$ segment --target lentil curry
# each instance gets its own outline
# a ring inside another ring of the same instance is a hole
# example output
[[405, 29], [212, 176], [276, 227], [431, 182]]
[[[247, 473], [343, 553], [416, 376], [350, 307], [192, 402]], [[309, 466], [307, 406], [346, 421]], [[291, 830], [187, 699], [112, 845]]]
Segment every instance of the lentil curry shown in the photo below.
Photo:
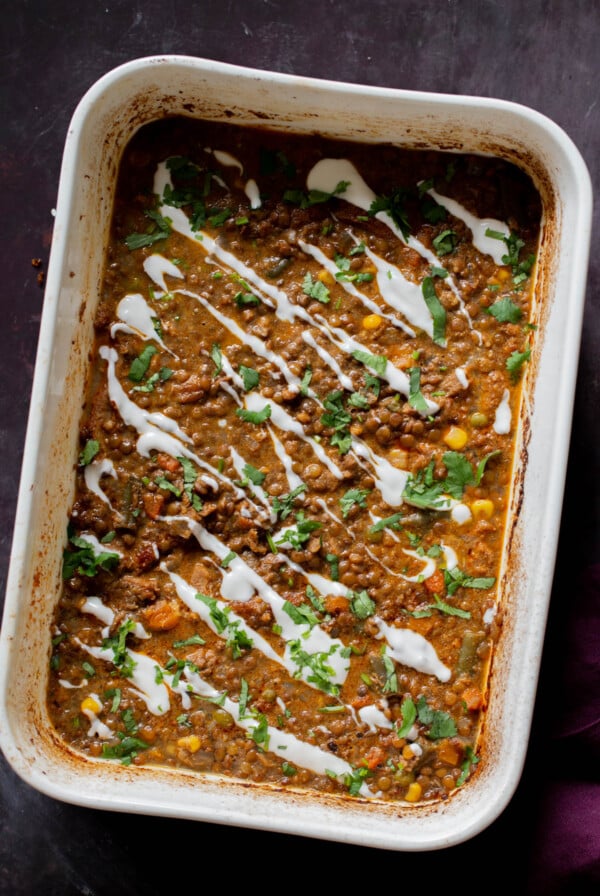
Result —
[[501, 623], [498, 582], [513, 467], [522, 372], [532, 353], [531, 293], [541, 218], [540, 196], [522, 171], [502, 159], [338, 141], [186, 119], [170, 119], [143, 127], [125, 149], [120, 168], [100, 302], [63, 567], [64, 585], [53, 623], [48, 706], [60, 737], [83, 754], [119, 764], [174, 766], [262, 784], [373, 800], [423, 802], [446, 798], [476, 775], [490, 661]]

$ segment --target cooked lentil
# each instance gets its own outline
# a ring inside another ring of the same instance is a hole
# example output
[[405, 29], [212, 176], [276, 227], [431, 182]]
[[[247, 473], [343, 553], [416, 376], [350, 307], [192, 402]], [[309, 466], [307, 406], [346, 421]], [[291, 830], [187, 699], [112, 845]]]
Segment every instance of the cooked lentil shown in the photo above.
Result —
[[513, 467], [522, 373], [531, 352], [530, 304], [541, 215], [538, 193], [522, 171], [500, 159], [331, 140], [175, 118], [143, 127], [125, 149], [117, 185], [81, 439], [76, 488], [64, 557], [64, 585], [54, 620], [48, 706], [57, 731], [78, 752], [120, 764], [175, 766], [288, 788], [411, 803], [445, 799], [478, 771], [478, 734], [485, 711], [489, 666], [501, 621], [498, 581]]

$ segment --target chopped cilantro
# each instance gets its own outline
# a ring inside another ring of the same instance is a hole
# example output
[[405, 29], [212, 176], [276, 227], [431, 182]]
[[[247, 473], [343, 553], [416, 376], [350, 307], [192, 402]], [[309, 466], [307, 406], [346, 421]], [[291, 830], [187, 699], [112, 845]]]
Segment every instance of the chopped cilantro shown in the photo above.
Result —
[[449, 254], [455, 249], [457, 242], [457, 235], [452, 229], [445, 229], [433, 239], [432, 244], [435, 251], [438, 256], [441, 256]]
[[99, 452], [100, 448], [99, 442], [89, 438], [79, 456], [79, 464], [82, 466], [87, 466]]
[[398, 187], [388, 196], [382, 196], [378, 197], [372, 202], [368, 212], [370, 216], [374, 216], [380, 212], [387, 212], [401, 232], [404, 239], [408, 240], [410, 236], [410, 229], [406, 212], [405, 203], [409, 192], [404, 188]]
[[330, 295], [329, 290], [324, 283], [319, 280], [313, 281], [311, 274], [307, 272], [304, 278], [302, 286], [304, 294], [325, 304], [330, 301]]
[[523, 313], [520, 307], [515, 304], [507, 297], [503, 297], [488, 308], [486, 309], [487, 313], [496, 318], [499, 323], [517, 323], [521, 318]]
[[531, 349], [527, 344], [525, 348], [522, 352], [514, 351], [509, 357], [506, 362], [506, 368], [513, 382], [517, 382], [520, 376], [524, 364], [531, 359]]
[[236, 415], [240, 417], [243, 420], [257, 425], [263, 423], [271, 417], [271, 406], [267, 404], [259, 411], [253, 411], [242, 408], [236, 409]]
[[362, 508], [366, 508], [366, 498], [369, 494], [369, 490], [361, 489], [349, 489], [340, 499], [340, 503], [342, 510], [342, 515], [344, 519], [348, 516], [352, 508], [356, 505]]
[[446, 312], [437, 295], [434, 284], [434, 278], [431, 276], [424, 279], [421, 287], [423, 296], [426, 304], [432, 317], [433, 325], [433, 341], [442, 347], [446, 346], [446, 338], [445, 334], [446, 326]]
[[359, 592], [349, 592], [350, 607], [352, 611], [357, 618], [362, 620], [366, 619], [374, 614], [376, 609], [376, 604], [369, 596], [366, 590], [363, 590]]
[[370, 533], [374, 534], [386, 528], [389, 528], [393, 530], [399, 530], [400, 526], [399, 524], [402, 517], [402, 513], [395, 513], [388, 517], [378, 520], [374, 525], [369, 528]]
[[128, 376], [131, 381], [136, 382], [141, 382], [148, 370], [153, 356], [157, 353], [156, 347], [152, 345], [147, 345], [137, 358], [131, 364]]
[[149, 246], [170, 236], [171, 232], [171, 220], [160, 215], [157, 211], [152, 210], [148, 210], [143, 214], [152, 221], [145, 233], [132, 233], [126, 237], [125, 242], [128, 249], [133, 250]]
[[239, 369], [239, 373], [243, 380], [244, 388], [245, 391], [250, 391], [257, 386], [258, 386], [260, 377], [258, 371], [255, 370], [244, 365], [240, 365]]
[[281, 520], [285, 519], [292, 512], [294, 500], [307, 490], [307, 486], [305, 484], [301, 484], [289, 493], [286, 495], [280, 497], [276, 496], [273, 497], [272, 508]]

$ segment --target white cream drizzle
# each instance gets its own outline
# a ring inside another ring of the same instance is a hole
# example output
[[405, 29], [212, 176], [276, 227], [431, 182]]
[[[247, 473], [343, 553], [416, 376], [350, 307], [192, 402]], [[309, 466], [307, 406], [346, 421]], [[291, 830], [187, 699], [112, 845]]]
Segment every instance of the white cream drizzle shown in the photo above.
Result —
[[[273, 510], [268, 495], [262, 487], [251, 482], [248, 487], [257, 495], [257, 497], [266, 508], [272, 523], [276, 522], [277, 518], [277, 514]], [[235, 469], [242, 481], [246, 476], [244, 469], [248, 462], [244, 459], [234, 447], [230, 445], [230, 454]]]
[[498, 434], [509, 434], [511, 427], [511, 423], [510, 394], [508, 389], [505, 389], [503, 393], [501, 401], [496, 409], [493, 427], [494, 431]]
[[[377, 314], [390, 322], [396, 327], [402, 330], [412, 337], [415, 337], [415, 331], [409, 327], [402, 321], [394, 316], [385, 312], [379, 305], [357, 289], [352, 282], [341, 279], [336, 281], [345, 291], [356, 298], [367, 308], [372, 312]], [[333, 260], [329, 259], [319, 248], [302, 240], [298, 240], [298, 245], [304, 252], [312, 257], [326, 270], [335, 278], [339, 271], [339, 269]]]
[[[332, 638], [316, 625], [312, 627], [294, 622], [284, 608], [285, 601], [263, 578], [237, 555], [228, 565], [221, 587], [221, 593], [226, 600], [247, 600], [256, 592], [270, 607], [276, 622], [280, 629], [282, 639], [286, 642], [284, 659], [286, 664], [291, 662], [297, 675], [299, 671], [291, 652], [289, 642], [301, 639], [303, 649], [308, 653], [323, 653], [328, 655], [328, 663], [334, 671], [330, 679], [340, 686], [345, 680], [349, 667], [348, 658], [342, 656], [343, 643], [338, 639]], [[164, 521], [175, 520], [185, 521], [194, 536], [202, 548], [223, 560], [230, 552], [227, 546], [200, 524], [186, 517], [162, 517]], [[231, 589], [231, 579], [232, 575], [235, 587]]]
[[244, 191], [250, 202], [250, 206], [253, 210], [261, 207], [262, 203], [259, 189], [256, 180], [250, 179], [245, 183]]
[[[340, 198], [368, 212], [377, 195], [367, 184], [353, 164], [347, 159], [328, 159], [319, 160], [309, 173], [307, 179], [307, 188], [332, 193], [340, 181], [347, 181], [348, 185]], [[438, 266], [439, 261], [436, 255], [412, 235], [406, 239], [388, 212], [380, 211], [374, 217], [386, 224], [403, 243], [413, 249], [433, 266]], [[472, 329], [472, 324], [461, 295], [451, 275], [449, 273], [445, 281], [455, 294], [463, 314]]]
[[[417, 551], [402, 548], [404, 554], [424, 563], [423, 567], [416, 575], [410, 576], [400, 574], [402, 578], [409, 582], [422, 582], [432, 577], [439, 567], [436, 559], [431, 557], [425, 556]], [[449, 570], [454, 569], [457, 565], [458, 559], [456, 553], [452, 547], [442, 544], [440, 546], [444, 560], [444, 568]]]
[[[169, 693], [165, 683], [156, 683], [156, 672], [157, 664], [152, 658], [144, 654], [127, 649], [126, 654], [133, 662], [133, 669], [132, 674], [127, 680], [136, 685], [132, 689], [145, 703], [149, 711], [154, 715], [160, 716], [165, 714], [170, 706]], [[97, 659], [112, 662], [114, 657], [113, 649], [87, 645], [78, 638], [74, 638], [75, 642], [87, 653]]]
[[[178, 279], [185, 279], [184, 274], [177, 265], [159, 253], [153, 253], [146, 258], [143, 263], [143, 267], [148, 277], [166, 293], [170, 292], [165, 279], [166, 275]], [[161, 298], [160, 294], [156, 294], [156, 298]]]
[[[97, 737], [100, 739], [110, 739], [113, 735], [112, 730], [104, 723], [99, 719], [97, 714], [90, 708], [86, 707], [81, 710], [84, 715], [88, 718], [91, 724], [88, 730], [88, 736], [93, 737]], [[90, 693], [90, 697], [96, 702], [98, 706], [102, 705], [100, 698], [94, 693]]]
[[332, 369], [338, 378], [343, 388], [348, 391], [354, 391], [354, 385], [350, 377], [343, 372], [339, 364], [333, 356], [316, 341], [312, 334], [308, 331], [304, 330], [302, 336], [303, 341], [312, 348], [326, 365]]
[[110, 545], [103, 545], [94, 534], [85, 532], [83, 532], [78, 534], [80, 538], [88, 543], [92, 549], [95, 556], [99, 556], [105, 553], [112, 553], [121, 557], [124, 555], [120, 551]]
[[154, 322], [158, 319], [141, 294], [128, 294], [119, 302], [116, 312], [121, 323], [116, 323], [111, 326], [111, 336], [114, 340], [115, 335], [120, 331], [135, 335], [146, 341], [156, 341], [164, 350], [173, 355], [155, 329]]
[[[333, 773], [343, 779], [354, 772], [352, 766], [341, 758], [316, 746], [300, 740], [293, 735], [269, 725], [267, 729], [268, 743], [267, 751], [279, 755], [282, 759], [319, 774]], [[183, 687], [190, 687], [192, 691], [200, 696], [213, 700], [218, 700], [223, 709], [231, 715], [237, 725], [251, 734], [260, 722], [249, 713], [241, 716], [239, 704], [216, 690], [196, 673], [186, 668], [182, 676], [185, 680]], [[375, 796], [363, 781], [359, 793], [366, 798]]]
[[106, 458], [101, 460], [94, 460], [84, 468], [84, 478], [87, 488], [99, 497], [102, 501], [108, 505], [113, 513], [118, 517], [122, 519], [122, 515], [116, 511], [107, 495], [102, 489], [100, 485], [100, 480], [102, 476], [107, 475], [117, 479], [117, 474], [113, 463], [110, 459]]
[[463, 206], [455, 200], [439, 194], [435, 189], [431, 188], [426, 191], [438, 204], [442, 206], [454, 217], [462, 221], [471, 231], [473, 244], [481, 253], [491, 255], [497, 265], [503, 265], [502, 256], [507, 253], [505, 242], [485, 235], [488, 229], [501, 233], [506, 237], [510, 237], [510, 230], [507, 224], [499, 220], [491, 218], [479, 218], [472, 214]]
[[219, 163], [227, 167], [237, 167], [242, 174], [243, 172], [243, 164], [234, 156], [227, 151], [207, 149], [205, 151], [212, 154]]
[[360, 708], [357, 712], [358, 716], [363, 723], [367, 725], [373, 733], [378, 728], [393, 729], [393, 723], [388, 719], [383, 710], [373, 704]]
[[460, 367], [455, 369], [455, 375], [457, 379], [463, 388], [466, 389], [470, 386], [470, 382], [464, 369]]
[[379, 632], [377, 637], [385, 639], [387, 643], [386, 650], [387, 654], [398, 663], [408, 666], [426, 674], [433, 675], [441, 681], [446, 682], [451, 678], [451, 670], [440, 661], [434, 648], [426, 638], [410, 629], [391, 626], [386, 623], [378, 616], [374, 616], [370, 619], [378, 626]]
[[[281, 441], [271, 427], [269, 427], [269, 433], [273, 443], [275, 451], [284, 468], [291, 492], [304, 484], [303, 480], [293, 471], [293, 461], [285, 449]], [[298, 500], [303, 501], [303, 493], [299, 493]]]

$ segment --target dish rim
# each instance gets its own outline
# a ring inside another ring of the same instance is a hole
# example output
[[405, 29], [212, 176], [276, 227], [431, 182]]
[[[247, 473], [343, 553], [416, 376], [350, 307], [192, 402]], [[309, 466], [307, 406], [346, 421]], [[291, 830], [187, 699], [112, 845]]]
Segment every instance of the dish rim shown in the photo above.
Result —
[[[277, 73], [188, 56], [167, 55], [142, 57], [123, 64], [106, 73], [86, 91], [73, 113], [66, 137], [59, 182], [54, 233], [50, 255], [23, 456], [0, 637], [0, 748], [15, 772], [29, 785], [56, 799], [95, 808], [211, 821], [397, 850], [433, 849], [458, 843], [480, 832], [499, 816], [512, 797], [520, 779], [526, 752], [525, 746], [502, 779], [493, 803], [458, 815], [461, 825], [457, 827], [453, 811], [423, 811], [423, 820], [434, 819], [431, 823], [413, 831], [407, 821], [400, 833], [384, 837], [360, 830], [360, 839], [354, 839], [349, 831], [335, 831], [304, 808], [275, 819], [270, 813], [271, 805], [267, 798], [262, 815], [250, 797], [247, 808], [228, 807], [224, 815], [170, 797], [158, 786], [144, 789], [144, 779], [137, 769], [133, 778], [122, 774], [125, 796], [83, 789], [76, 784], [61, 783], [24, 759], [10, 703], [11, 669], [20, 614], [28, 609], [23, 590], [31, 557], [24, 549], [34, 503], [33, 484], [39, 469], [42, 438], [44, 401], [47, 394], [59, 301], [64, 288], [63, 271], [70, 238], [67, 223], [77, 184], [77, 159], [82, 132], [90, 118], [111, 92], [141, 71], [173, 71], [179, 66], [213, 77], [230, 77], [302, 91], [316, 91], [326, 97], [364, 97], [414, 105], [424, 111], [446, 110], [502, 113], [543, 134], [570, 162], [574, 195], [568, 198], [579, 222], [578, 241], [571, 243], [570, 300], [573, 309], [563, 343], [571, 350], [571, 363], [564, 370], [558, 414], [570, 427], [577, 367], [578, 342], [581, 331], [591, 228], [591, 182], [587, 168], [575, 144], [559, 126], [535, 110], [514, 102], [484, 97], [416, 91]], [[518, 719], [519, 732], [528, 740], [550, 594], [552, 568], [541, 577], [534, 630], [528, 644], [529, 703]], [[551, 517], [541, 532], [547, 556], [554, 560], [568, 453], [568, 438], [560, 439], [552, 456], [559, 472], [545, 498]], [[446, 816], [445, 831], [437, 821]], [[353, 815], [344, 804], [341, 814]], [[175, 787], [171, 793], [181, 795], [181, 788]]]

